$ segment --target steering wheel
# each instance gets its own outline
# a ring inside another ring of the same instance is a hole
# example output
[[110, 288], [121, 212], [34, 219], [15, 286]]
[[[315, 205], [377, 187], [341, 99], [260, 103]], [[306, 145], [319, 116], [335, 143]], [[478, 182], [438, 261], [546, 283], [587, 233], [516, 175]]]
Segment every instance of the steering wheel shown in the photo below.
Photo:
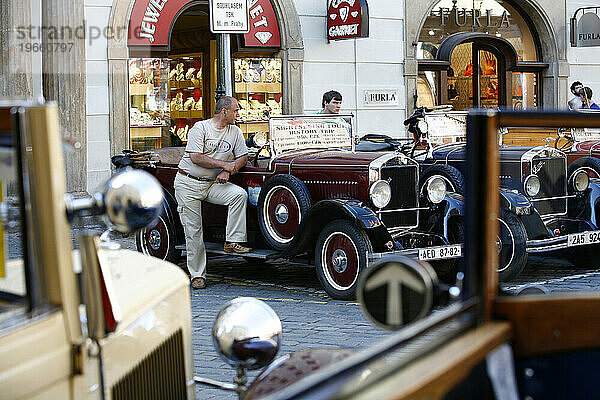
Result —
[[[554, 144], [554, 147], [559, 150], [563, 150], [570, 147], [575, 143], [574, 139], [570, 130], [568, 131], [563, 131], [559, 130], [557, 134], [557, 137]], [[562, 142], [560, 141], [563, 140]], [[561, 143], [560, 145], [558, 144]]]
[[266, 149], [268, 150], [269, 146], [267, 143], [259, 148], [253, 157], [249, 160], [250, 164], [254, 166], [254, 167], [258, 167], [258, 162], [259, 156], [262, 151]]

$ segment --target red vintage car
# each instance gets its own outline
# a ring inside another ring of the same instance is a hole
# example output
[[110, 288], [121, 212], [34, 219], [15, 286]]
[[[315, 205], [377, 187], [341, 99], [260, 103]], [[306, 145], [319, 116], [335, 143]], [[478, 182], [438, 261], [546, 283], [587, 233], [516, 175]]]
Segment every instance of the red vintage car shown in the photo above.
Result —
[[[233, 182], [248, 190], [249, 197], [247, 224], [249, 245], [255, 250], [245, 257], [280, 258], [304, 257], [316, 266], [318, 277], [326, 291], [334, 299], [354, 299], [358, 276], [372, 261], [395, 252], [433, 262], [439, 274], [449, 281], [455, 280], [456, 264], [462, 253], [464, 206], [462, 196], [447, 192], [445, 182], [441, 179], [428, 182], [426, 190], [419, 191], [419, 164], [403, 154], [388, 152], [356, 152], [352, 116], [314, 116], [279, 117], [270, 119], [269, 144], [251, 148], [248, 165], [232, 178]], [[185, 246], [185, 240], [176, 207], [173, 185], [178, 163], [184, 151], [183, 147], [159, 149], [145, 154], [130, 154], [112, 158], [115, 165], [133, 164], [152, 173], [164, 185], [166, 201], [162, 215], [156, 224], [139, 232], [137, 236], [138, 249], [144, 253], [176, 262]], [[208, 252], [222, 252], [227, 213], [223, 206], [207, 204], [203, 208], [204, 237]]]
[[567, 159], [569, 167], [568, 176], [570, 177], [576, 172], [581, 169], [585, 170], [591, 177], [600, 178], [600, 130], [594, 129], [570, 129], [566, 130], [558, 130], [555, 142], [555, 147], [564, 151], [567, 155]]

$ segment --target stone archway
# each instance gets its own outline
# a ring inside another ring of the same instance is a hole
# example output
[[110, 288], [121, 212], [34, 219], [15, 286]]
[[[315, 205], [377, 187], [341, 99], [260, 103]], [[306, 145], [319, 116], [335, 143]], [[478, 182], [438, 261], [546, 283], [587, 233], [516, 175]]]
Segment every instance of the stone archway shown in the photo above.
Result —
[[[527, 19], [538, 38], [539, 46], [539, 60], [550, 65], [542, 77], [544, 90], [543, 95], [543, 101], [544, 107], [555, 108], [562, 104], [566, 104], [568, 92], [569, 65], [566, 58], [568, 44], [565, 36], [556, 33], [565, 23], [566, 8], [565, 2], [558, 4], [553, 0], [526, 0], [522, 1], [506, 0], [511, 6], [520, 10]], [[407, 99], [412, 99], [416, 90], [418, 71], [418, 64], [416, 56], [416, 50], [419, 39], [419, 35], [427, 17], [440, 0], [430, 0], [425, 2], [413, 2], [405, 5], [405, 78]], [[412, 102], [407, 101], [407, 115], [412, 112]]]
[[[111, 154], [117, 154], [129, 146], [128, 138], [129, 134], [128, 66], [129, 52], [127, 45], [127, 35], [130, 15], [136, 0], [114, 0], [110, 17], [110, 24], [114, 36], [108, 40], [108, 66], [110, 99], [109, 120]], [[303, 112], [302, 84], [304, 52], [300, 22], [293, 0], [271, 0], [278, 18], [281, 36], [281, 46], [279, 54], [282, 60], [283, 67], [282, 71], [284, 104], [283, 112], [289, 114], [299, 114]]]

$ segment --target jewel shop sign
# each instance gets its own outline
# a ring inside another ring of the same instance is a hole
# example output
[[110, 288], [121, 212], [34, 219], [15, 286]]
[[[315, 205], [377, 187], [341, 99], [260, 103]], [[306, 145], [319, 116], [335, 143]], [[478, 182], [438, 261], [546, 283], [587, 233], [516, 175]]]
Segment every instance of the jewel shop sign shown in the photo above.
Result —
[[329, 41], [336, 40], [369, 37], [369, 18], [368, 5], [366, 0], [328, 0], [327, 17], [327, 37]]

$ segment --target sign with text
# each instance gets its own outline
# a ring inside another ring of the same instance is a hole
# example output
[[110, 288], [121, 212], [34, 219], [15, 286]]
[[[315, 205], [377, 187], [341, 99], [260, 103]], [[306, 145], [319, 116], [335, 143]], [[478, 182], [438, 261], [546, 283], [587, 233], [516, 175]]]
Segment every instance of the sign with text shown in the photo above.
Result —
[[271, 117], [269, 120], [269, 137], [271, 152], [274, 157], [288, 151], [310, 149], [346, 149], [353, 150], [354, 146], [353, 135], [353, 116], [337, 114], [328, 116], [324, 115], [312, 115]]
[[172, 23], [176, 15], [186, 4], [193, 0], [136, 0], [132, 10], [129, 24], [128, 43], [129, 46], [169, 46], [169, 36]]
[[327, 36], [328, 40], [335, 40], [357, 38], [369, 36], [369, 18], [368, 5], [366, 0], [328, 0], [327, 19]]
[[398, 106], [399, 102], [398, 90], [364, 90], [364, 102], [365, 106]]
[[247, 0], [209, 0], [210, 29], [212, 33], [228, 33], [233, 34], [244, 33], [248, 33], [250, 29], [248, 8], [248, 4]]
[[466, 142], [466, 122], [467, 112], [447, 112], [445, 113], [438, 113], [426, 114], [425, 119], [428, 125], [428, 137], [430, 142], [434, 144], [441, 144], [461, 142]]
[[571, 132], [572, 137], [575, 142], [578, 143], [586, 141], [600, 141], [600, 129], [596, 128], [573, 128]]
[[600, 46], [600, 17], [594, 13], [589, 12], [583, 14], [580, 19], [576, 23], [576, 36], [575, 47], [589, 47]]
[[243, 36], [245, 47], [280, 47], [280, 33], [277, 18], [270, 0], [249, 0], [250, 31]]

